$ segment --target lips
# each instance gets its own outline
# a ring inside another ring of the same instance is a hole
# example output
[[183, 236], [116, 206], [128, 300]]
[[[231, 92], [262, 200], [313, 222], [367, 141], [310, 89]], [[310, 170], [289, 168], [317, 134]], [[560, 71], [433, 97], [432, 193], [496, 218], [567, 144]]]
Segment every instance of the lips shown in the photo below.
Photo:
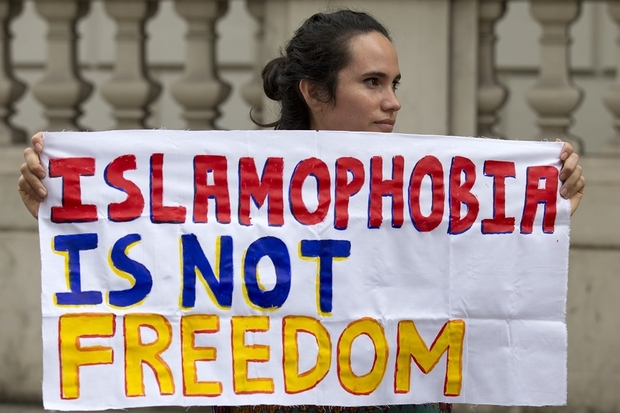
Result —
[[382, 131], [391, 132], [393, 129], [395, 122], [393, 119], [385, 119], [374, 122]]

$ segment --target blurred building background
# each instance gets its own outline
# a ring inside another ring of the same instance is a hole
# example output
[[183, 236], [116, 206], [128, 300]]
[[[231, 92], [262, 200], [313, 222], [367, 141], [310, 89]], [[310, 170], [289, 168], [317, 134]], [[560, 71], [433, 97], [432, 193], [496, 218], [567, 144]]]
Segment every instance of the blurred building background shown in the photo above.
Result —
[[[0, 413], [39, 412], [41, 401], [40, 269], [36, 221], [23, 209], [16, 187], [24, 147], [33, 133], [40, 130], [103, 130], [119, 128], [217, 129], [253, 129], [249, 112], [266, 121], [274, 118], [274, 106], [262, 96], [258, 74], [263, 63], [275, 56], [300, 23], [313, 13], [345, 6], [371, 12], [390, 28], [399, 55], [403, 81], [398, 93], [402, 103], [397, 132], [500, 137], [519, 140], [564, 139], [578, 147], [587, 180], [586, 196], [572, 222], [567, 314], [569, 334], [567, 407], [542, 409], [566, 412], [620, 412], [620, 259], [620, 62], [619, 55], [620, 1], [559, 0], [139, 0], [0, 0], [0, 273]], [[522, 413], [541, 409], [456, 405], [456, 412], [487, 412], [499, 410]]]

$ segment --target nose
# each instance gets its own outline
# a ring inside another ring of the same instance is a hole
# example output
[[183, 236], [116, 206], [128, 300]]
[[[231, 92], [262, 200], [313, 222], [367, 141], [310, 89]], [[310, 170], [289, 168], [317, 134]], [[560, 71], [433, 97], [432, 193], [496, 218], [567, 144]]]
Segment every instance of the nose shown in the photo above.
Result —
[[397, 97], [394, 89], [390, 88], [386, 93], [382, 102], [382, 110], [389, 112], [398, 112], [401, 107], [401, 103]]

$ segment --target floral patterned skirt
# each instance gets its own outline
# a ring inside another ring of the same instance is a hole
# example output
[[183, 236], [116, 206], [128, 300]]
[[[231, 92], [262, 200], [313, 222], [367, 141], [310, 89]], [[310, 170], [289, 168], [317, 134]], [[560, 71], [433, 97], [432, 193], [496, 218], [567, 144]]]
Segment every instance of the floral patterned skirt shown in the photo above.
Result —
[[444, 403], [428, 403], [430, 404], [410, 405], [372, 406], [356, 407], [342, 407], [305, 405], [299, 406], [268, 406], [264, 405], [258, 406], [213, 406], [213, 413], [451, 413], [452, 405]]

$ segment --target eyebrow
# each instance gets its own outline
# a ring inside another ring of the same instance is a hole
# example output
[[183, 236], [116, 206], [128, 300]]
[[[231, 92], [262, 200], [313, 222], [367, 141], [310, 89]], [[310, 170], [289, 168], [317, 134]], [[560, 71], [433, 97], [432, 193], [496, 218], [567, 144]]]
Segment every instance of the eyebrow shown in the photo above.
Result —
[[[370, 71], [372, 72], [368, 72], [363, 75], [365, 77], [373, 77], [388, 78], [388, 76], [386, 73], [379, 71]], [[401, 74], [399, 73], [394, 79], [394, 81], [400, 81], [401, 79]]]

